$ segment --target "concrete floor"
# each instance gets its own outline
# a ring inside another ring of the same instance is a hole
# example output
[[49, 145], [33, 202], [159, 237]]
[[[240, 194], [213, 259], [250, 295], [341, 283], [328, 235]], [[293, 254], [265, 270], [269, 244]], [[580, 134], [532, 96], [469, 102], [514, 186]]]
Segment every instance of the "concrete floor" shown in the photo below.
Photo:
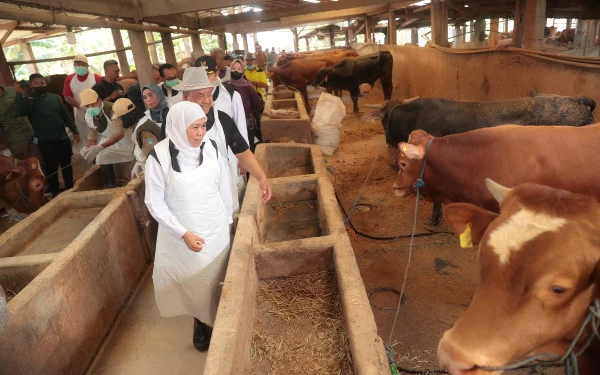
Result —
[[104, 343], [102, 350], [88, 371], [87, 375], [139, 375], [170, 374], [174, 375], [185, 374], [199, 374], [203, 372], [206, 359], [206, 353], [200, 353], [192, 345], [193, 321], [191, 317], [183, 316], [171, 318], [162, 318], [155, 303], [152, 276], [152, 268], [150, 267], [141, 283], [136, 295], [126, 309], [114, 328], [109, 341]]

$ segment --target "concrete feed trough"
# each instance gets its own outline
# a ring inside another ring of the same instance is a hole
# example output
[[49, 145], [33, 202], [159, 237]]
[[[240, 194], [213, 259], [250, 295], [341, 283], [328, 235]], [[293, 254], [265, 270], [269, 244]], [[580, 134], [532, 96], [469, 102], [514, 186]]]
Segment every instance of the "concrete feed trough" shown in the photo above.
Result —
[[[269, 175], [273, 193], [273, 199], [266, 205], [260, 203], [260, 188], [253, 178], [248, 186], [236, 233], [204, 373], [208, 374], [265, 373], [271, 371], [268, 360], [259, 360], [251, 352], [255, 330], [258, 337], [276, 329], [282, 332], [281, 340], [286, 330], [299, 329], [292, 324], [275, 318], [260, 306], [259, 289], [271, 280], [285, 283], [291, 278], [313, 275], [318, 272], [333, 273], [339, 294], [332, 302], [338, 301], [341, 309], [338, 319], [345, 331], [354, 374], [390, 374], [382, 339], [377, 336], [377, 329], [355, 258], [336, 201], [333, 187], [328, 178], [318, 146], [290, 144], [258, 145], [256, 155], [260, 164], [268, 170], [273, 155], [278, 157], [285, 154], [310, 155], [307, 171], [314, 173], [284, 177]], [[297, 356], [292, 346], [281, 349], [290, 355]], [[319, 329], [314, 326], [300, 328], [307, 331]], [[278, 371], [291, 370], [280, 367]]]
[[[268, 95], [263, 114], [261, 117], [261, 130], [263, 142], [280, 141], [293, 141], [297, 143], [312, 143], [312, 135], [311, 131], [310, 120], [303, 101], [302, 96], [299, 92], [287, 91], [279, 91]], [[281, 113], [282, 109], [286, 111]]]
[[85, 372], [110, 329], [117, 315], [152, 258], [152, 235], [143, 204], [143, 179], [139, 178], [122, 188], [97, 191], [65, 192], [0, 236], [0, 284], [14, 296], [7, 305], [10, 316], [0, 336], [0, 374], [81, 374]]

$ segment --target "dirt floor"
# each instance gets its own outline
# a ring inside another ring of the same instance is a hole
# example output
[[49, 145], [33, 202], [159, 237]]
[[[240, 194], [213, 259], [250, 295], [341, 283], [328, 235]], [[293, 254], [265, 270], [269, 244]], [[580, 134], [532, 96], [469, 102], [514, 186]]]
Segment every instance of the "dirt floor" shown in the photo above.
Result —
[[[380, 103], [383, 99], [381, 88], [376, 85], [373, 92], [365, 94], [359, 98], [360, 116], [352, 115], [352, 102], [346, 94], [342, 99], [349, 114], [343, 119], [338, 150], [332, 156], [325, 156], [326, 167], [330, 173], [344, 216], [349, 213], [372, 166], [373, 171], [363, 190], [357, 205], [351, 216], [351, 225], [348, 230], [364, 283], [369, 296], [379, 333], [385, 344], [391, 342], [396, 353], [399, 366], [419, 371], [438, 368], [436, 351], [438, 342], [443, 334], [468, 306], [477, 284], [478, 270], [476, 251], [472, 249], [461, 249], [458, 240], [444, 224], [434, 227], [425, 226], [425, 220], [431, 215], [432, 203], [419, 202], [416, 229], [402, 306], [400, 310], [395, 328], [391, 331], [407, 264], [415, 207], [415, 197], [403, 198], [394, 195], [392, 186], [398, 171], [387, 165], [387, 151], [381, 121], [369, 122], [360, 119], [364, 114], [374, 110], [363, 105]], [[319, 92], [308, 93], [314, 111]]]

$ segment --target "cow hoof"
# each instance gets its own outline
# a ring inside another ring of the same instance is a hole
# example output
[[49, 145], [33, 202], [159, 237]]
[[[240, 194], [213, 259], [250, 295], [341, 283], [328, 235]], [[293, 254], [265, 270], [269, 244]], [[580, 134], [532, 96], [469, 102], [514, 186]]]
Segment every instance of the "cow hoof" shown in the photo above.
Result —
[[430, 218], [425, 221], [425, 225], [430, 226], [435, 226], [439, 225], [440, 221], [439, 219]]

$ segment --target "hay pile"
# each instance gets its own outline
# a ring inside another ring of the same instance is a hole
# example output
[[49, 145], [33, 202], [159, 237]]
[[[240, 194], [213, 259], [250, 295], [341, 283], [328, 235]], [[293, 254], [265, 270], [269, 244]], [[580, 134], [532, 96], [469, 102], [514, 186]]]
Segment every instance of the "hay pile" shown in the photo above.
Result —
[[329, 375], [333, 374], [348, 375], [353, 374], [349, 345], [345, 331], [343, 316], [334, 272], [319, 272], [318, 273], [289, 277], [281, 279], [263, 280], [259, 283], [254, 335], [252, 344], [251, 361], [252, 374], [318, 374]]

